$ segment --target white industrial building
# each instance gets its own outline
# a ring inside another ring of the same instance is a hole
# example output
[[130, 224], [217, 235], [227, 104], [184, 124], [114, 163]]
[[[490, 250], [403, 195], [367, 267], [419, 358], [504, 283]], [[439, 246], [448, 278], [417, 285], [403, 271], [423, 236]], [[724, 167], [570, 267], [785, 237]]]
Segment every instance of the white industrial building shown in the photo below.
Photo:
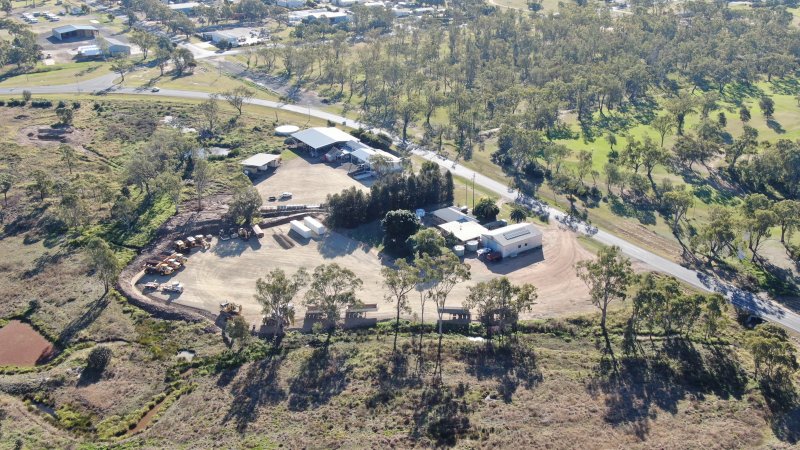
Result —
[[366, 165], [373, 170], [377, 170], [373, 163], [376, 158], [382, 158], [386, 164], [385, 170], [390, 173], [402, 170], [402, 160], [398, 157], [380, 149], [375, 149], [358, 141], [350, 141], [345, 143], [346, 148], [342, 154], [349, 154], [352, 162]]
[[462, 243], [479, 240], [481, 236], [489, 232], [485, 227], [476, 222], [463, 220], [465, 221], [454, 221], [448, 222], [438, 225], [441, 230], [446, 233], [453, 236], [457, 240]]
[[244, 160], [240, 164], [243, 168], [245, 174], [254, 174], [266, 171], [272, 168], [278, 167], [281, 163], [281, 156], [279, 155], [264, 153], [259, 153]]
[[177, 3], [169, 4], [168, 6], [170, 10], [183, 13], [183, 14], [190, 15], [194, 14], [195, 8], [201, 5], [199, 2], [185, 2], [181, 3]]
[[339, 11], [330, 11], [326, 9], [316, 9], [312, 10], [291, 11], [288, 15], [289, 23], [295, 25], [299, 23], [306, 23], [316, 21], [327, 21], [332, 24], [336, 24], [348, 22], [350, 19], [349, 15], [345, 12]]
[[234, 47], [252, 45], [256, 45], [265, 42], [269, 39], [269, 33], [264, 29], [241, 27], [236, 28], [230, 28], [222, 30], [216, 30], [203, 33], [203, 38], [209, 40], [218, 47]]
[[498, 252], [504, 257], [515, 256], [520, 253], [537, 248], [542, 246], [542, 232], [530, 223], [520, 223], [485, 232], [481, 236], [481, 242], [484, 247]]
[[294, 133], [291, 136], [311, 149], [317, 151], [323, 151], [331, 148], [332, 146], [349, 142], [358, 142], [357, 138], [335, 127], [315, 127]]
[[280, 6], [288, 8], [298, 8], [302, 7], [306, 4], [305, 0], [277, 0], [276, 3], [279, 7]]
[[99, 31], [96, 27], [89, 25], [67, 25], [58, 27], [52, 29], [52, 37], [60, 41], [79, 39], [93, 39], [99, 35]]

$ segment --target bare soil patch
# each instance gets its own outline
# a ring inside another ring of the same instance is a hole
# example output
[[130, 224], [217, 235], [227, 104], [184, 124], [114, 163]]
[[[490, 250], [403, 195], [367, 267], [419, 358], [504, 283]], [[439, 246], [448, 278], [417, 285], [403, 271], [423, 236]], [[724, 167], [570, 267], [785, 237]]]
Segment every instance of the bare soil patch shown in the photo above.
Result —
[[15, 320], [11, 320], [7, 325], [0, 329], [0, 361], [0, 365], [27, 366], [33, 366], [47, 362], [55, 353], [55, 347], [46, 339], [28, 324]]
[[[344, 166], [332, 166], [328, 164], [298, 157], [285, 162], [274, 171], [253, 181], [256, 187], [264, 200], [264, 205], [299, 204], [319, 204], [324, 202], [329, 194], [337, 193], [352, 186], [366, 191], [370, 185], [356, 180], [349, 176]], [[292, 198], [284, 201], [269, 202], [268, 197], [273, 196], [278, 196], [283, 192], [292, 192]]]

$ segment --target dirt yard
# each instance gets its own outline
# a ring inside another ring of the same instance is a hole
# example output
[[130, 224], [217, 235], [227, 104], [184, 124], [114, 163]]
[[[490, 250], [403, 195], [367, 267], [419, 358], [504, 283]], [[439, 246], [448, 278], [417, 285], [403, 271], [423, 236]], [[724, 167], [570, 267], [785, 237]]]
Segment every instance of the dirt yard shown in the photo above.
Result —
[[[301, 157], [296, 157], [284, 161], [282, 165], [272, 172], [253, 181], [264, 200], [264, 205], [297, 204], [318, 204], [324, 202], [328, 194], [337, 193], [349, 187], [354, 186], [360, 189], [367, 190], [370, 185], [370, 180], [358, 181], [348, 176], [345, 166], [341, 165], [337, 167], [313, 160], [307, 160]], [[268, 202], [270, 196], [278, 196], [283, 192], [291, 192], [294, 196], [288, 200]]]
[[5, 326], [0, 329], [0, 362], [0, 366], [4, 365], [23, 366], [33, 366], [48, 361], [53, 354], [54, 348], [51, 343], [29, 325], [16, 320], [12, 320]]
[[[380, 272], [383, 262], [375, 249], [333, 231], [323, 238], [306, 240], [290, 232], [288, 224], [265, 230], [266, 236], [259, 241], [253, 240], [247, 242], [240, 240], [216, 241], [210, 250], [192, 254], [186, 267], [169, 279], [183, 283], [185, 291], [179, 295], [151, 294], [163, 300], [217, 313], [221, 301], [232, 301], [243, 304], [243, 312], [249, 323], [260, 323], [261, 309], [254, 299], [255, 280], [275, 268], [282, 268], [291, 274], [302, 266], [310, 270], [319, 264], [335, 262], [354, 271], [365, 282], [358, 298], [365, 303], [378, 303], [379, 311], [373, 316], [382, 319], [394, 317], [393, 305], [383, 300], [385, 293]], [[469, 255], [464, 260], [471, 265], [472, 279], [456, 287], [449, 298], [448, 305], [459, 306], [467, 294], [467, 287], [504, 274], [517, 283], [533, 283], [539, 290], [539, 301], [531, 314], [526, 314], [524, 318], [552, 317], [592, 311], [587, 288], [575, 274], [574, 265], [577, 261], [590, 257], [590, 252], [582, 247], [571, 233], [550, 225], [544, 228], [544, 248], [496, 263], [486, 264]], [[296, 244], [293, 248], [283, 249], [275, 238], [275, 234], [283, 234]], [[417, 293], [411, 293], [412, 314], [419, 314], [421, 310]], [[164, 277], [148, 276], [139, 280], [139, 285], [153, 280], [168, 281]], [[426, 320], [434, 319], [434, 307], [428, 303], [425, 313]], [[297, 326], [301, 326], [305, 308], [298, 304]]]

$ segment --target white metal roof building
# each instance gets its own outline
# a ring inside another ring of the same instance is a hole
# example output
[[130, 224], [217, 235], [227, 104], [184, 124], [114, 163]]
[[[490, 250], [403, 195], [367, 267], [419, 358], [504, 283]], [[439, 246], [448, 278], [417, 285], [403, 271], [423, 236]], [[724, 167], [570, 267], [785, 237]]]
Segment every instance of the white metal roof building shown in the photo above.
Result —
[[342, 11], [330, 11], [326, 9], [317, 9], [311, 10], [293, 11], [289, 12], [289, 24], [295, 24], [303, 22], [309, 22], [317, 20], [326, 20], [333, 24], [343, 23], [349, 21], [349, 17], [347, 13]]
[[542, 246], [542, 232], [530, 223], [520, 223], [485, 232], [481, 236], [482, 246], [501, 253], [503, 257], [514, 256], [525, 251], [534, 249]]
[[253, 173], [261, 171], [265, 171], [272, 167], [278, 167], [281, 163], [281, 156], [279, 155], [264, 153], [259, 153], [246, 159], [239, 164], [244, 167], [245, 173]]
[[400, 158], [385, 151], [379, 149], [375, 149], [358, 141], [352, 141], [345, 144], [350, 155], [360, 163], [369, 165], [371, 169], [375, 169], [372, 165], [372, 161], [374, 157], [379, 156], [384, 158], [388, 164], [389, 172], [394, 172], [402, 169], [402, 162]]
[[333, 145], [349, 142], [357, 142], [358, 139], [343, 131], [334, 127], [314, 127], [292, 134], [291, 136], [311, 148], [315, 150], [325, 149]]
[[99, 30], [95, 27], [90, 25], [66, 25], [58, 27], [52, 29], [52, 37], [58, 40], [65, 40], [78, 38], [85, 39], [90, 39], [95, 37], [99, 34]]
[[489, 231], [477, 222], [469, 221], [453, 221], [438, 225], [440, 229], [456, 238], [459, 241], [463, 243], [481, 238], [481, 236]]

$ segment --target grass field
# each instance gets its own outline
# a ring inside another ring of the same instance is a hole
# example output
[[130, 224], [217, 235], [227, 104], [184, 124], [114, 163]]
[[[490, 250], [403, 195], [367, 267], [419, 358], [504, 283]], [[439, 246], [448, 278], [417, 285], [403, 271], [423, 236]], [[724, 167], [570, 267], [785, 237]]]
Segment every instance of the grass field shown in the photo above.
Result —
[[277, 96], [266, 90], [233, 78], [222, 72], [211, 63], [201, 62], [193, 73], [178, 77], [166, 72], [162, 77], [159, 69], [154, 67], [136, 71], [126, 75], [125, 80], [122, 84], [127, 87], [136, 88], [150, 88], [155, 86], [162, 88], [219, 93], [243, 86], [247, 87], [254, 91], [254, 98], [269, 100], [278, 100]]
[[0, 82], [0, 87], [18, 87], [50, 85], [66, 85], [99, 77], [110, 72], [109, 64], [100, 62], [84, 62], [80, 63], [75, 63], [47, 66], [39, 64], [34, 72], [20, 75], [6, 79]]

